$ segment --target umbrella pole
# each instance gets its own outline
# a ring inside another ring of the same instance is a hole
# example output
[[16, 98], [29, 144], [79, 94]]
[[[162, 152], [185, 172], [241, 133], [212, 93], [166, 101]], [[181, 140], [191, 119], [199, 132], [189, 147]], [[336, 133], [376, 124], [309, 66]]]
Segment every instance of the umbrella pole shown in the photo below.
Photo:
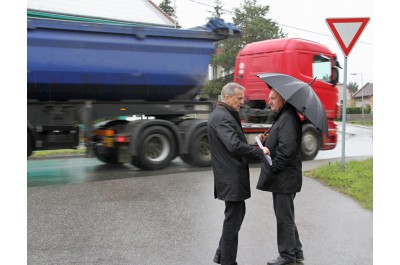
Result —
[[311, 87], [311, 85], [317, 78], [316, 76], [309, 84]]

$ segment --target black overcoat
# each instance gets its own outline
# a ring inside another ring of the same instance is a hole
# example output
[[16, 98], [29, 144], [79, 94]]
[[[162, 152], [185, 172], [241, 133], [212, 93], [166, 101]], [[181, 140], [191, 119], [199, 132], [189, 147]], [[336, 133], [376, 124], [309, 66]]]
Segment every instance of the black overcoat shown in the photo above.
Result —
[[212, 162], [214, 177], [214, 197], [226, 201], [241, 201], [250, 198], [251, 194], [250, 189], [249, 166], [246, 157], [261, 160], [264, 155], [261, 149], [248, 145], [240, 123], [238, 112], [234, 111], [234, 109], [223, 103], [219, 102], [209, 117], [208, 124], [208, 137], [211, 149]]
[[259, 180], [257, 184], [257, 189], [278, 193], [291, 193], [300, 192], [302, 185], [302, 171], [301, 148], [302, 127], [300, 118], [294, 107], [289, 104], [285, 104], [281, 111], [276, 116], [265, 145], [270, 151], [270, 155], [272, 159], [272, 166], [265, 160], [263, 160]]

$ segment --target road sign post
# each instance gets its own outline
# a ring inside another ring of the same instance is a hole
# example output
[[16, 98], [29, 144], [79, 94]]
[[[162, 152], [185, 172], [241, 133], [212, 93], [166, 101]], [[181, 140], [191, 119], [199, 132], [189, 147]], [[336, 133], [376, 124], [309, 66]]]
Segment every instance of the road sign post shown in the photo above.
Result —
[[344, 55], [344, 75], [343, 96], [342, 119], [342, 155], [341, 159], [342, 165], [342, 169], [345, 170], [345, 142], [346, 120], [347, 89], [347, 58], [368, 23], [371, 18], [327, 18], [326, 21], [332, 33], [336, 40]]

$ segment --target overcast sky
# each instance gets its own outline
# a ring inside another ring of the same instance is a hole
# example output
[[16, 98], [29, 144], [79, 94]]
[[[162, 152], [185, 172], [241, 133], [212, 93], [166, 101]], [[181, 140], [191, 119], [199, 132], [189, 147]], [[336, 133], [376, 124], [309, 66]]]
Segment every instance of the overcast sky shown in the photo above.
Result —
[[[296, 0], [257, 0], [258, 5], [270, 5], [270, 10], [266, 17], [278, 23], [286, 34], [287, 32], [289, 37], [294, 37], [306, 39], [318, 42], [327, 46], [338, 55], [338, 59], [342, 67], [344, 66], [344, 57], [342, 52], [331, 32], [326, 22], [326, 18], [361, 17], [369, 17], [371, 18], [358, 41], [350, 53], [347, 60], [347, 82], [355, 82], [359, 84], [368, 82], [373, 83], [373, 64], [372, 66], [373, 35], [372, 0], [337, 0], [333, 1], [307, 0], [300, 1]], [[183, 27], [192, 27], [205, 24], [207, 18], [213, 10], [214, 0], [171, 0], [172, 5], [176, 4], [178, 20], [179, 24]], [[236, 7], [240, 7], [244, 0], [221, 0], [223, 7], [226, 11], [232, 11]], [[232, 22], [231, 17], [233, 15], [226, 12], [223, 17], [225, 21]], [[342, 69], [340, 73], [341, 77], [339, 81], [343, 82], [343, 77], [344, 73]], [[152, 0], [158, 5], [163, 1], [161, 0]], [[360, 73], [357, 75], [351, 75], [351, 73]]]

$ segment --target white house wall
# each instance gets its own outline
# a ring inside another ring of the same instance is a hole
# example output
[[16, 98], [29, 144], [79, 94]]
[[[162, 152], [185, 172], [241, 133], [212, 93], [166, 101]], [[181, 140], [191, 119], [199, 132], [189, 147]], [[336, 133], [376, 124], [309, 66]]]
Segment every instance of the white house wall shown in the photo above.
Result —
[[44, 12], [59, 13], [69, 15], [93, 17], [97, 18], [117, 20], [121, 21], [143, 23], [164, 26], [174, 26], [174, 23], [171, 21], [147, 0], [27, 0], [27, 6], [28, 10], [40, 11]]

